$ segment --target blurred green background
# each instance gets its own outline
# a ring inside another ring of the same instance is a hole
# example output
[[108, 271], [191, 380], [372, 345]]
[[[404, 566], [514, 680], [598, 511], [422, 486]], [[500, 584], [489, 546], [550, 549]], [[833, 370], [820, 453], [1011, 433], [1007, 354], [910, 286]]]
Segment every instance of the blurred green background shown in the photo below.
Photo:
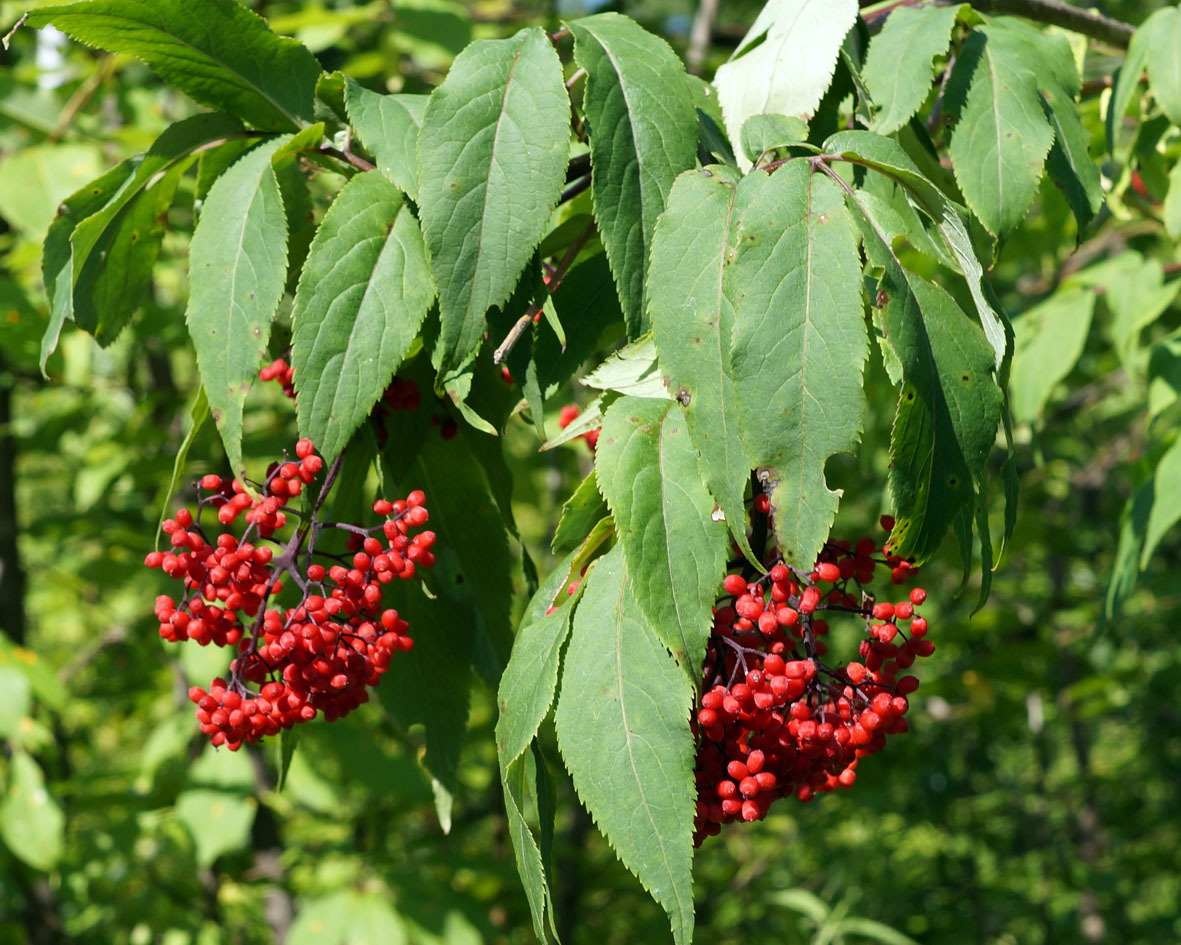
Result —
[[[0, 731], [0, 943], [200, 943], [529, 943], [534, 937], [509, 846], [492, 739], [494, 693], [478, 687], [449, 834], [444, 833], [419, 756], [421, 734], [400, 731], [374, 705], [333, 726], [307, 725], [285, 789], [277, 793], [275, 748], [214, 754], [195, 731], [186, 687], [219, 671], [218, 653], [161, 643], [150, 611], [166, 581], [144, 568], [198, 382], [183, 320], [193, 177], [173, 211], [150, 302], [108, 349], [68, 326], [43, 378], [36, 363], [47, 307], [39, 279], [39, 245], [59, 200], [196, 109], [141, 64], [23, 29], [0, 55]], [[1123, 510], [1149, 449], [1142, 384], [1111, 348], [1102, 300], [1084, 355], [1038, 424], [1017, 429], [1022, 514], [985, 609], [972, 616], [978, 576], [959, 595], [962, 573], [952, 541], [924, 571], [938, 653], [926, 664], [909, 735], [861, 767], [856, 788], [806, 806], [783, 802], [766, 821], [707, 842], [696, 857], [698, 941], [939, 943], [1168, 942], [1181, 940], [1181, 636], [1181, 541], [1166, 540], [1119, 617], [1104, 627], [1100, 618]], [[468, 41], [580, 13], [580, 3], [254, 0], [278, 32], [299, 37], [323, 63], [382, 91], [428, 92]], [[573, 945], [666, 941], [666, 917], [621, 866], [559, 777], [555, 868], [560, 932]], [[543, 571], [559, 505], [590, 467], [583, 443], [540, 455], [532, 430], [518, 422], [505, 438], [523, 541]], [[1077, 244], [1063, 200], [1049, 187], [1025, 225], [999, 255], [995, 285], [1013, 315], [1039, 300]], [[841, 525], [854, 538], [880, 514], [893, 394], [879, 362], [869, 372], [871, 414], [861, 457], [833, 461], [829, 473], [846, 488]], [[294, 415], [281, 393], [263, 384], [247, 402], [246, 455], [262, 459], [293, 439]], [[686, 53], [696, 3], [650, 0], [593, 5], [626, 12]], [[715, 17], [710, 43], [691, 52], [707, 77], [744, 33], [760, 4], [728, 0]], [[1173, 249], [1134, 217], [1105, 222], [1109, 254], [1128, 247], [1169, 260]], [[182, 483], [224, 466], [212, 428], [197, 436]], [[1155, 3], [1107, 3], [1103, 12], [1138, 23]], [[7, 30], [30, 4], [2, 0], [0, 29]], [[1101, 150], [1099, 99], [1083, 109]], [[1119, 59], [1089, 58], [1100, 77]], [[1181, 321], [1172, 308], [1161, 331]]]

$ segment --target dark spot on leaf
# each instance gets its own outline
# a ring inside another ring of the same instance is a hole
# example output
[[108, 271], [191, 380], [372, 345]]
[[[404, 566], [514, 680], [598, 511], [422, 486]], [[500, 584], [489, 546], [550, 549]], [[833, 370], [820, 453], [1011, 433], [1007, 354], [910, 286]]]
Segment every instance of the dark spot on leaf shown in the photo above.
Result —
[[827, 214], [822, 212], [816, 216], [816, 224], [821, 225], [828, 223], [828, 218]]
[[130, 241], [133, 243], [137, 243], [139, 240], [139, 230], [132, 230], [130, 234]]
[[210, 413], [216, 424], [221, 424], [223, 415], [221, 410], [217, 408], [211, 408]]
[[948, 478], [948, 485], [953, 488], [958, 487], [958, 481], [957, 477], [953, 476]]
[[913, 402], [915, 398], [915, 395], [913, 391], [907, 391], [905, 397], [906, 401], [909, 403]]
[[682, 406], [689, 406], [691, 399], [691, 394], [688, 388], [682, 385], [677, 391], [675, 395], [678, 402], [682, 404]]
[[454, 583], [458, 585], [464, 583], [465, 581], [464, 575], [461, 573], [457, 573], [454, 578]]
[[879, 288], [875, 296], [875, 307], [884, 307], [889, 301], [889, 294], [884, 290]]
[[708, 177], [713, 177], [712, 172], [702, 167], [701, 172], [702, 175]]
[[967, 374], [962, 374], [961, 379], [964, 383], [968, 383], [970, 380], [970, 376]]

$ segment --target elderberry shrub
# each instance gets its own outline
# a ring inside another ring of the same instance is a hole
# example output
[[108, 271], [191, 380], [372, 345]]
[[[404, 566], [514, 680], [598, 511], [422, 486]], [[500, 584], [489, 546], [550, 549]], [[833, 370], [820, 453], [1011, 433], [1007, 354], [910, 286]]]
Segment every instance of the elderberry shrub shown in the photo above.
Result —
[[[811, 571], [795, 571], [774, 554], [767, 574], [733, 573], [724, 578], [704, 665], [703, 694], [695, 719], [697, 800], [694, 840], [698, 846], [726, 822], [762, 820], [774, 800], [793, 795], [806, 803], [818, 793], [852, 786], [860, 759], [881, 750], [888, 736], [908, 731], [908, 698], [919, 686], [917, 677], [897, 675], [936, 649], [927, 635], [927, 620], [915, 611], [926, 601], [926, 591], [916, 586], [898, 602], [877, 602], [867, 589], [881, 568], [889, 571], [891, 585], [905, 585], [917, 571], [905, 560], [884, 553], [871, 537], [856, 542], [829, 541]], [[829, 623], [823, 614], [864, 624], [857, 660], [826, 663]], [[768, 506], [757, 497], [754, 511], [765, 514]], [[891, 529], [894, 521], [884, 516], [882, 526]]]
[[[172, 550], [147, 554], [145, 564], [183, 582], [179, 602], [166, 594], [157, 598], [155, 609], [161, 637], [171, 642], [189, 640], [236, 649], [228, 679], [214, 678], [208, 689], [193, 687], [189, 692], [201, 731], [210, 736], [212, 744], [232, 750], [323, 714], [329, 722], [344, 716], [368, 700], [368, 687], [377, 685], [395, 652], [412, 648], [408, 622], [382, 604], [385, 587], [396, 579], [412, 580], [418, 568], [433, 565], [434, 532], [417, 530], [429, 520], [423, 492], [416, 490], [397, 502], [378, 499], [372, 510], [384, 520], [369, 526], [320, 520], [318, 514], [339, 470], [339, 459], [327, 473], [311, 510], [284, 543], [274, 538], [287, 524], [286, 504], [314, 482], [325, 466], [309, 439], [296, 443], [297, 462], [274, 463], [256, 498], [237, 480], [227, 482], [212, 473], [198, 482], [196, 513], [184, 507], [162, 525]], [[325, 554], [315, 546], [325, 530], [347, 531], [351, 559]], [[283, 587], [288, 578], [300, 592], [298, 605], [281, 610], [268, 606]], [[211, 537], [200, 522], [204, 510], [212, 510], [223, 531]], [[244, 525], [237, 536], [230, 530], [241, 518]]]

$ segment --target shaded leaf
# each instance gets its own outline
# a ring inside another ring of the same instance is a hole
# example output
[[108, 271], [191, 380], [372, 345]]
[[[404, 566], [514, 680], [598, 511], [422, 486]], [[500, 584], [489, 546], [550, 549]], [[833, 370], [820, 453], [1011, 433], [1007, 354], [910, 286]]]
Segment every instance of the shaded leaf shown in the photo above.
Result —
[[587, 582], [568, 646], [555, 720], [560, 749], [579, 797], [619, 857], [668, 913], [677, 945], [690, 943], [693, 925], [692, 862], [692, 827], [695, 793], [693, 774], [694, 743], [686, 721], [695, 693], [640, 611], [632, 592], [622, 550], [618, 546], [600, 560]]
[[145, 61], [169, 83], [203, 105], [235, 114], [263, 130], [291, 130], [312, 119], [314, 89], [321, 70], [313, 55], [298, 42], [274, 35], [263, 19], [233, 0], [205, 0], [197, 5], [183, 0], [86, 0], [82, 2], [41, 8], [29, 14], [27, 25], [34, 27], [54, 26], [83, 43], [112, 52], [129, 54]]
[[300, 433], [315, 442], [327, 462], [335, 458], [378, 401], [413, 342], [435, 296], [420, 228], [399, 190], [378, 172], [368, 172], [353, 177], [341, 190], [315, 233], [296, 293], [292, 317], [292, 362], [297, 390], [297, 409]]
[[594, 469], [591, 473], [584, 479], [562, 506], [562, 512], [551, 543], [551, 549], [556, 551], [568, 545], [582, 541], [597, 522], [610, 513], [598, 487]]
[[676, 176], [695, 164], [698, 123], [692, 93], [681, 62], [666, 42], [620, 14], [605, 13], [573, 21], [569, 26], [575, 38], [575, 60], [587, 73], [583, 106], [590, 139], [595, 216], [618, 291], [630, 338], [636, 338], [646, 330], [645, 280], [653, 231]]
[[1153, 473], [1154, 500], [1146, 524], [1144, 542], [1139, 564], [1141, 571], [1145, 568], [1162, 539], [1181, 518], [1181, 439], [1178, 439], [1161, 457]]

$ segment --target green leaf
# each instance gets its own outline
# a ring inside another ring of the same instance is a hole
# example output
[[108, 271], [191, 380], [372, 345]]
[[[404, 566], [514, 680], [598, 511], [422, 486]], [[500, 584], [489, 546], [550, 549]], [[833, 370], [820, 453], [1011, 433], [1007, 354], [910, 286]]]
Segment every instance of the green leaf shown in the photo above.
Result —
[[697, 457], [682, 410], [677, 402], [624, 396], [607, 411], [595, 455], [596, 478], [613, 514], [630, 577], [630, 586], [646, 619], [696, 684], [712, 624], [712, 608], [724, 570], [729, 543], [725, 528], [713, 518], [714, 502], [701, 480]]
[[125, 184], [105, 207], [78, 223], [70, 237], [72, 249], [72, 317], [78, 325], [95, 336], [101, 345], [107, 345], [118, 335], [139, 304], [152, 279], [154, 264], [164, 235], [163, 221], [181, 176], [195, 158], [195, 149], [241, 129], [239, 121], [221, 114], [199, 114], [171, 125], [154, 143]]
[[1153, 473], [1153, 486], [1154, 498], [1147, 521], [1143, 548], [1141, 552], [1139, 565], [1141, 570], [1145, 568], [1163, 537], [1181, 518], [1181, 439], [1178, 439], [1161, 457]]
[[35, 760], [23, 750], [15, 749], [10, 756], [8, 789], [0, 810], [0, 837], [13, 855], [34, 869], [45, 871], [52, 870], [61, 858], [63, 850], [65, 818], [59, 806], [46, 789], [42, 770]]
[[30, 714], [32, 707], [32, 691], [28, 677], [16, 666], [6, 663], [0, 663], [0, 737], [20, 742], [21, 724]]
[[606, 391], [657, 399], [670, 397], [664, 383], [657, 360], [657, 350], [651, 335], [645, 335], [612, 354], [581, 381], [584, 386]]
[[362, 144], [373, 154], [379, 171], [412, 199], [417, 201], [419, 173], [417, 159], [418, 136], [428, 99], [426, 95], [398, 94], [382, 94], [368, 90], [349, 78], [345, 90], [345, 103], [349, 118]]
[[290, 136], [270, 140], [241, 158], [216, 180], [206, 200], [192, 239], [190, 254], [190, 293], [186, 316], [208, 402], [236, 477], [244, 476], [241, 446], [243, 403], [266, 352], [272, 319], [284, 291], [287, 272], [287, 225], [279, 186], [270, 159]]
[[231, 792], [202, 789], [183, 791], [176, 799], [176, 817], [188, 830], [194, 841], [198, 865], [208, 867], [220, 856], [244, 848], [248, 842], [257, 807], [256, 799]]
[[871, 42], [865, 61], [862, 76], [877, 109], [871, 129], [880, 134], [890, 134], [905, 125], [917, 112], [931, 91], [934, 59], [946, 54], [960, 5], [945, 6], [900, 7], [892, 11], [881, 31]]
[[27, 25], [38, 28], [52, 25], [84, 44], [142, 59], [171, 84], [205, 106], [237, 115], [263, 130], [291, 130], [312, 119], [315, 84], [321, 70], [313, 55], [297, 41], [275, 36], [263, 19], [232, 0], [204, 0], [199, 5], [181, 0], [86, 0], [82, 2], [41, 8], [28, 15]]
[[64, 322], [73, 317], [73, 274], [71, 236], [80, 222], [96, 213], [109, 203], [133, 175], [139, 164], [139, 159], [127, 159], [64, 200], [48, 230], [42, 250], [42, 277], [50, 303], [50, 320], [42, 340], [40, 355], [40, 369], [44, 375], [48, 358], [56, 348]]
[[1107, 150], [1114, 156], [1118, 128], [1122, 123], [1133, 98], [1139, 89], [1142, 75], [1147, 61], [1152, 32], [1148, 28], [1153, 19], [1166, 11], [1160, 10], [1153, 14], [1133, 35], [1128, 47], [1124, 61], [1115, 74], [1112, 94], [1108, 102], [1105, 120]]
[[1169, 187], [1162, 206], [1162, 217], [1167, 232], [1175, 239], [1181, 238], [1181, 162], [1173, 166], [1169, 174]]
[[920, 945], [916, 940], [880, 922], [871, 919], [859, 917], [848, 917], [841, 921], [836, 932], [837, 936], [856, 935], [878, 942], [882, 945]]
[[40, 237], [51, 223], [61, 201], [99, 174], [104, 161], [96, 147], [89, 144], [54, 144], [26, 148], [11, 152], [0, 162], [0, 213], [14, 230], [23, 230], [26, 237]]
[[1173, 403], [1181, 396], [1181, 334], [1174, 335], [1155, 344], [1150, 351], [1147, 376], [1148, 384], [1148, 415], [1151, 420]]
[[541, 804], [538, 774], [544, 764], [534, 742], [534, 751], [523, 754], [505, 768], [502, 762], [502, 783], [508, 827], [519, 872], [529, 905], [535, 932], [539, 942], [545, 943], [547, 939], [545, 929], [547, 912], [551, 919], [554, 914], [553, 895], [543, 854], [531, 828], [525, 818], [526, 799], [531, 793]]
[[753, 116], [744, 123], [741, 133], [742, 150], [747, 160], [753, 164], [763, 155], [783, 147], [807, 144], [807, 125], [802, 119], [792, 116], [773, 114], [762, 114]]
[[343, 890], [309, 900], [302, 906], [292, 925], [285, 941], [290, 945], [404, 945], [408, 940], [404, 922], [383, 897], [373, 893], [350, 890]]
[[[736, 154], [740, 153], [741, 130], [747, 119], [755, 115], [771, 113], [802, 117], [812, 117], [831, 82], [842, 43], [857, 17], [859, 5], [853, 0], [769, 0], [729, 61], [718, 68], [714, 80], [729, 136]], [[744, 172], [751, 166], [740, 157], [739, 165]]]
[[1150, 88], [1154, 97], [1165, 114], [1174, 125], [1181, 125], [1181, 10], [1174, 6], [1167, 6], [1158, 10], [1143, 23], [1139, 30], [1148, 36], [1147, 67]]
[[551, 706], [557, 685], [560, 653], [569, 631], [573, 600], [563, 594], [575, 552], [554, 569], [532, 597], [521, 620], [509, 661], [499, 682], [498, 693], [499, 718], [496, 727], [496, 742], [502, 770], [518, 759], [530, 745]]
[[161, 506], [161, 512], [157, 532], [157, 543], [161, 533], [164, 520], [170, 516], [172, 500], [185, 474], [188, 453], [210, 414], [209, 406], [203, 386], [198, 391], [190, 411], [190, 425], [174, 459], [172, 473]]
[[609, 511], [598, 487], [594, 469], [587, 476], [563, 505], [561, 515], [551, 543], [551, 549], [555, 552], [571, 544], [581, 542], [599, 520], [608, 515]]
[[1148, 353], [1140, 343], [1144, 329], [1156, 321], [1172, 304], [1181, 288], [1181, 284], [1175, 280], [1166, 282], [1161, 261], [1128, 250], [1104, 262], [1071, 275], [1071, 281], [1080, 285], [1102, 287], [1104, 301], [1112, 315], [1108, 328], [1114, 347], [1126, 369], [1134, 375], [1141, 375], [1145, 369]]
[[732, 280], [735, 315], [730, 361], [747, 450], [770, 496], [776, 540], [788, 563], [809, 568], [828, 536], [840, 495], [828, 489], [823, 469], [831, 454], [852, 450], [859, 440], [863, 402], [862, 373], [868, 349], [863, 313], [857, 234], [835, 183], [797, 160], [768, 175], [750, 175], [739, 184], [737, 249], [728, 278]]
[[1039, 416], [1055, 387], [1069, 374], [1081, 354], [1089, 332], [1095, 301], [1095, 293], [1090, 289], [1068, 284], [1014, 321], [1015, 346], [1010, 375], [1010, 388], [1014, 418], [1021, 422], [1031, 422]]
[[[725, 279], [736, 242], [736, 177], [724, 168], [718, 166], [682, 174], [674, 186], [667, 209], [658, 223], [652, 250], [653, 269], [649, 281], [650, 318], [660, 356], [660, 365], [670, 391], [682, 404], [693, 442], [701, 455], [701, 471], [735, 538], [752, 558], [745, 532], [746, 518], [743, 499], [752, 464], [741, 439], [739, 407], [730, 370], [730, 346], [735, 314], [730, 294], [735, 290]], [[750, 119], [743, 133], [762, 116]]]
[[985, 279], [984, 269], [979, 260], [962, 215], [963, 211], [924, 175], [896, 141], [870, 132], [848, 131], [835, 134], [824, 143], [825, 153], [839, 153], [846, 159], [886, 174], [907, 189], [917, 203], [935, 224], [965, 279], [981, 325], [994, 353], [995, 365], [1000, 372], [1011, 352], [1010, 338], [1011, 328], [1002, 311], [995, 307]]
[[1135, 588], [1140, 570], [1140, 564], [1149, 517], [1152, 512], [1155, 496], [1155, 482], [1151, 476], [1140, 484], [1129, 498], [1121, 515], [1117, 548], [1105, 598], [1103, 620], [1110, 620], [1120, 611], [1123, 603]]
[[431, 94], [418, 139], [421, 221], [439, 294], [441, 330], [437, 360], [441, 377], [471, 360], [482, 340], [487, 309], [506, 302], [543, 234], [564, 182], [569, 148], [569, 103], [557, 54], [542, 29], [530, 27], [505, 40], [478, 40], [457, 57], [444, 82]]
[[959, 110], [949, 149], [957, 182], [969, 206], [991, 234], [1002, 237], [1021, 222], [1036, 196], [1046, 157], [1054, 141], [1054, 132], [1047, 120], [1039, 92], [1039, 79], [1024, 38], [993, 23], [972, 33], [958, 57], [947, 93], [947, 108]]
[[335, 458], [378, 401], [413, 342], [435, 296], [420, 227], [399, 190], [377, 171], [356, 175], [343, 187], [317, 229], [296, 292], [292, 317], [292, 352], [300, 433], [315, 442], [327, 462]]
[[299, 740], [300, 731], [296, 728], [282, 730], [279, 735], [279, 766], [276, 784], [276, 791], [282, 791], [287, 779]]
[[1080, 120], [1077, 103], [1055, 84], [1049, 83], [1041, 92], [1046, 116], [1054, 130], [1055, 140], [1047, 159], [1047, 169], [1052, 179], [1062, 192], [1076, 219], [1079, 230], [1083, 230], [1099, 211], [1104, 199], [1099, 169], [1089, 152], [1090, 135]]
[[600, 560], [587, 581], [567, 651], [555, 721], [560, 749], [579, 797], [619, 857], [669, 915], [675, 942], [688, 945], [693, 930], [692, 861], [692, 823], [696, 792], [693, 777], [694, 744], [687, 722], [694, 695], [693, 688], [642, 615], [632, 592], [622, 549], [618, 546]]
[[889, 482], [897, 522], [886, 545], [892, 553], [920, 563], [933, 556], [957, 514], [983, 485], [985, 464], [1000, 418], [1001, 394], [994, 381], [991, 352], [980, 328], [965, 315], [949, 293], [903, 268], [892, 248], [896, 235], [883, 225], [869, 204], [857, 200], [858, 207], [868, 215], [862, 220], [867, 258], [882, 270], [875, 299], [881, 308], [882, 346], [893, 355], [901, 369], [901, 389], [891, 436]]
[[573, 21], [569, 26], [575, 38], [575, 60], [587, 73], [583, 106], [590, 139], [595, 217], [613, 274], [630, 339], [646, 331], [645, 283], [653, 231], [677, 174], [695, 165], [698, 123], [691, 90], [681, 62], [666, 42], [619, 14], [605, 13]]

